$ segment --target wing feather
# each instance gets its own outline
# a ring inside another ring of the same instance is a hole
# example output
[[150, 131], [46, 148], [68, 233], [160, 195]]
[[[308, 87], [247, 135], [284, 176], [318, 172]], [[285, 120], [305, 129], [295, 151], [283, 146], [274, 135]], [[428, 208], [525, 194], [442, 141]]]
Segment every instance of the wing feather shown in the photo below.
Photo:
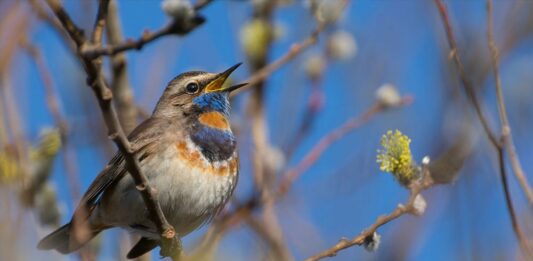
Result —
[[[94, 180], [81, 199], [76, 212], [86, 217], [90, 214], [91, 211], [98, 202], [100, 197], [106, 189], [124, 177], [126, 173], [125, 160], [123, 156], [119, 151], [116, 154]], [[153, 146], [162, 132], [162, 128], [158, 128], [155, 126], [163, 122], [155, 118], [150, 118], [146, 120], [133, 130], [129, 137], [133, 150], [137, 152], [140, 161], [141, 161], [151, 156], [154, 151]]]

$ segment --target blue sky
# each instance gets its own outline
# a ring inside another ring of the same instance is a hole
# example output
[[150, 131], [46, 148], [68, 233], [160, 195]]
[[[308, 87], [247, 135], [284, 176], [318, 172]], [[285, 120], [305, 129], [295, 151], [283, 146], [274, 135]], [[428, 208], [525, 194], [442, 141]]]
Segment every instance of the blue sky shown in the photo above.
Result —
[[[360, 114], [373, 103], [375, 89], [386, 82], [398, 86], [401, 93], [414, 95], [414, 103], [408, 107], [384, 113], [332, 146], [296, 183], [293, 190], [277, 209], [290, 249], [297, 259], [303, 259], [334, 244], [342, 237], [352, 237], [371, 224], [378, 215], [390, 212], [397, 204], [406, 200], [408, 192], [395, 182], [391, 175], [380, 173], [374, 158], [380, 136], [390, 129], [398, 129], [411, 137], [413, 154], [418, 160], [427, 154], [434, 158], [458, 128], [462, 117], [466, 115], [478, 130], [474, 134], [475, 149], [454, 184], [436, 187], [424, 194], [428, 203], [427, 213], [420, 217], [403, 217], [381, 228], [382, 246], [376, 253], [369, 253], [358, 246], [339, 253], [335, 260], [377, 260], [397, 258], [411, 260], [488, 260], [515, 259], [519, 250], [510, 223], [496, 169], [496, 154], [487, 142], [470, 107], [450, 106], [449, 99], [455, 91], [458, 101], [466, 101], [453, 67], [447, 60], [447, 44], [440, 19], [432, 1], [361, 0], [351, 3], [339, 23], [321, 35], [319, 43], [277, 71], [267, 81], [266, 101], [269, 139], [275, 146], [282, 147], [292, 134], [305, 106], [310, 84], [305, 75], [304, 69], [307, 57], [323, 51], [326, 37], [337, 29], [353, 33], [358, 45], [357, 55], [348, 61], [332, 61], [326, 69], [323, 81], [326, 101], [311, 130], [288, 163], [293, 166], [323, 136], [349, 118]], [[207, 18], [207, 23], [185, 37], [167, 37], [127, 54], [129, 79], [133, 86], [136, 102], [150, 112], [167, 82], [181, 72], [194, 69], [217, 71], [246, 60], [239, 41], [240, 28], [252, 16], [248, 1], [215, 1], [200, 12]], [[35, 22], [30, 39], [42, 49], [57, 87], [63, 108], [71, 124], [81, 186], [84, 190], [110, 157], [108, 148], [112, 145], [88, 139], [92, 134], [105, 135], [105, 129], [94, 129], [84, 122], [101, 120], [95, 101], [85, 84], [83, 70], [55, 32], [43, 24]], [[533, 103], [530, 72], [533, 60], [530, 37], [524, 37], [517, 45], [502, 57], [501, 73], [518, 151], [527, 174], [533, 172], [531, 139]], [[27, 136], [35, 140], [41, 128], [54, 124], [45, 106], [42, 84], [30, 59], [21, 53], [12, 69], [17, 98], [27, 131]], [[484, 1], [451, 1], [448, 5], [461, 53], [479, 52], [487, 63], [488, 53], [485, 42], [486, 18]], [[284, 54], [293, 43], [305, 38], [314, 27], [314, 22], [301, 0], [277, 11], [273, 19], [284, 28], [284, 36], [274, 43], [270, 57], [274, 59]], [[137, 0], [119, 2], [125, 37], [137, 38], [144, 29], [154, 30], [164, 25], [168, 19], [161, 10], [160, 1]], [[220, 256], [246, 260], [259, 249], [254, 234], [242, 226], [226, 235], [219, 250]], [[75, 21], [91, 30], [96, 6], [79, 1], [65, 1], [67, 9]], [[68, 191], [60, 156], [52, 177], [65, 208], [65, 221], [69, 219], [73, 204]], [[483, 88], [480, 96], [486, 100], [494, 128], [498, 125], [491, 74], [476, 84]], [[509, 0], [495, 3], [497, 45], [504, 43], [506, 14], [513, 5]], [[249, 157], [242, 155], [240, 184], [236, 192], [237, 198], [244, 199], [250, 194], [252, 181]], [[514, 177], [510, 177], [511, 187], [521, 222], [525, 225], [532, 215]], [[245, 111], [248, 94], [244, 93], [234, 100], [234, 121], [247, 121]], [[117, 232], [105, 232], [102, 260], [113, 259], [116, 241], [110, 235]], [[247, 78], [249, 72], [246, 64], [233, 74], [237, 81]], [[205, 228], [185, 239], [189, 245], [202, 234]], [[81, 90], [86, 99], [76, 97]]]

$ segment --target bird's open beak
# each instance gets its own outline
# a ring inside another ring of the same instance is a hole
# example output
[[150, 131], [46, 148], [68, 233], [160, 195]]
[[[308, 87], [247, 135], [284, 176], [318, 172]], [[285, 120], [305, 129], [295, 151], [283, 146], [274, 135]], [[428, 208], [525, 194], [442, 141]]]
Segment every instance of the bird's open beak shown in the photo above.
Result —
[[213, 92], [228, 92], [228, 93], [238, 89], [248, 84], [244, 83], [231, 86], [227, 87], [224, 87], [224, 84], [227, 79], [231, 73], [239, 67], [242, 63], [239, 63], [219, 74], [206, 86], [205, 91], [206, 92], [208, 93]]

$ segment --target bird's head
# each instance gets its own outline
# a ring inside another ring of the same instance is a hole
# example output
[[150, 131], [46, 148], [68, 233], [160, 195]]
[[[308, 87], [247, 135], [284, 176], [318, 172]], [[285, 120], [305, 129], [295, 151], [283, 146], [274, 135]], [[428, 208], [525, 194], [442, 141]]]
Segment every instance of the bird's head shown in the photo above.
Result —
[[229, 116], [229, 93], [247, 84], [246, 83], [229, 86], [224, 85], [225, 81], [234, 70], [241, 65], [241, 62], [220, 73], [211, 73], [199, 71], [186, 72], [175, 77], [168, 85], [158, 103], [154, 111], [154, 116], [173, 117], [196, 117], [221, 116], [225, 118]]

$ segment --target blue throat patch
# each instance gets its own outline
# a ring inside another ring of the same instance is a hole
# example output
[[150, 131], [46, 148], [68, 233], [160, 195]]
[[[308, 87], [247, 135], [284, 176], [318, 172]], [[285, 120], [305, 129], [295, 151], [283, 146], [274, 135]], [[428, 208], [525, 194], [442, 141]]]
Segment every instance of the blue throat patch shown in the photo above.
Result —
[[[200, 122], [196, 122], [191, 134], [192, 141], [201, 148], [201, 153], [211, 162], [227, 160], [233, 155], [236, 147], [236, 140], [230, 129], [226, 130], [213, 128], [202, 124]], [[215, 92], [203, 94], [193, 99], [193, 103], [199, 107], [203, 112], [215, 111], [219, 112], [228, 117], [229, 117], [230, 106], [228, 93], [222, 92]]]
[[203, 94], [193, 99], [193, 103], [198, 106], [205, 111], [217, 111], [222, 113], [226, 116], [229, 116], [230, 106], [229, 101], [229, 97], [228, 93], [224, 92], [215, 92]]

